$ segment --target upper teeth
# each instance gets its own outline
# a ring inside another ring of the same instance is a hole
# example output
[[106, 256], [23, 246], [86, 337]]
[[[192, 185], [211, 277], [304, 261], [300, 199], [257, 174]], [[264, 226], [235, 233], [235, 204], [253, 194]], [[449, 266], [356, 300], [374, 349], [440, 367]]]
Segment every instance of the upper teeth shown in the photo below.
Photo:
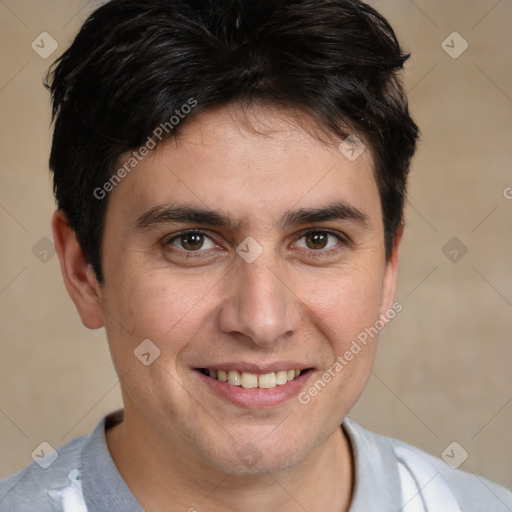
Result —
[[206, 370], [206, 372], [210, 377], [235, 386], [240, 386], [246, 389], [255, 388], [263, 388], [267, 389], [276, 387], [278, 385], [283, 385], [300, 375], [300, 370], [295, 370], [285, 370], [263, 374], [258, 374], [247, 372], [239, 372], [235, 370], [226, 371], [222, 370]]

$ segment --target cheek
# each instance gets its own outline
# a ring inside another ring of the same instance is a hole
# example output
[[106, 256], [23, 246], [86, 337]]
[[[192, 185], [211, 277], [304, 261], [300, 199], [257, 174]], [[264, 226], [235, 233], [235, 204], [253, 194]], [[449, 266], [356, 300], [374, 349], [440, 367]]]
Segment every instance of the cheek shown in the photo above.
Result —
[[[181, 353], [193, 339], [208, 313], [210, 299], [205, 294], [208, 288], [202, 280], [189, 280], [180, 276], [170, 277], [168, 272], [153, 269], [144, 273], [128, 272], [120, 274], [133, 278], [109, 282], [111, 286], [105, 296], [105, 308], [112, 312], [106, 325], [112, 357], [117, 374], [123, 379], [123, 391], [132, 403], [142, 409], [161, 408], [159, 394], [154, 390], [168, 390], [171, 385], [178, 402], [186, 403], [187, 396], [181, 384], [181, 373], [178, 367]], [[164, 399], [164, 406], [170, 406]]]
[[[333, 349], [336, 354], [343, 353], [351, 343], [361, 332], [375, 324], [379, 317], [380, 311], [382, 280], [382, 275], [378, 270], [372, 271], [367, 268], [365, 272], [349, 271], [332, 276], [328, 279], [318, 281], [316, 286], [310, 286], [304, 289], [303, 296], [308, 298], [308, 307], [319, 320], [319, 324], [325, 329], [324, 335], [330, 340]], [[378, 269], [378, 264], [373, 268]]]
[[325, 282], [321, 290], [317, 288], [310, 290], [310, 308], [317, 318], [317, 325], [323, 330], [322, 334], [330, 345], [330, 355], [325, 361], [325, 365], [299, 397], [299, 403], [304, 406], [309, 415], [327, 419], [325, 425], [330, 424], [333, 429], [350, 411], [361, 394], [370, 374], [375, 356], [378, 335], [371, 329], [379, 318], [380, 311], [379, 274], [341, 274], [336, 282]]
[[130, 276], [130, 278], [113, 280], [104, 297], [104, 310], [109, 312], [106, 325], [112, 348], [120, 358], [133, 356], [133, 350], [144, 340], [149, 339], [159, 348], [167, 360], [173, 360], [179, 352], [193, 337], [209, 307], [211, 300], [206, 293], [208, 289], [203, 280], [191, 279], [178, 275], [170, 276], [168, 272], [154, 269], [146, 272], [118, 272], [122, 276]]

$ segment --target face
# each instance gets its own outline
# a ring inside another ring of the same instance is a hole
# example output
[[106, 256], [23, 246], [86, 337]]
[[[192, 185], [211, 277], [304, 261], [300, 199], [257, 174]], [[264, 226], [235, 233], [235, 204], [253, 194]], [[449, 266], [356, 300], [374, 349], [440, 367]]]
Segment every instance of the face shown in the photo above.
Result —
[[[255, 131], [245, 129], [236, 110], [226, 108], [203, 114], [184, 128], [180, 137], [158, 147], [115, 187], [110, 195], [102, 251], [105, 284], [98, 292], [115, 368], [121, 378], [126, 420], [163, 447], [178, 449], [183, 456], [231, 472], [279, 471], [293, 466], [320, 447], [338, 427], [363, 390], [374, 359], [376, 337], [355, 351], [353, 341], [390, 309], [393, 300], [396, 260], [386, 263], [380, 199], [368, 150], [352, 162], [335, 145], [322, 144], [291, 121], [285, 114], [255, 109], [248, 114]], [[353, 358], [343, 356], [352, 349]]]

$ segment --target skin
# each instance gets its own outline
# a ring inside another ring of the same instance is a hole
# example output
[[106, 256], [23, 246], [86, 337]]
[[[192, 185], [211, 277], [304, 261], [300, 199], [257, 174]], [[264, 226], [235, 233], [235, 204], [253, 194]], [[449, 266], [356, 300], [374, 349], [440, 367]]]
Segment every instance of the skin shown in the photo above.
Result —
[[[248, 129], [237, 107], [226, 107], [206, 112], [184, 126], [181, 135], [154, 150], [110, 192], [102, 250], [105, 283], [100, 286], [62, 212], [56, 212], [53, 219], [54, 236], [65, 283], [84, 324], [91, 329], [105, 326], [116, 371], [120, 377], [125, 410], [125, 422], [107, 431], [107, 442], [113, 459], [134, 495], [146, 510], [251, 511], [269, 510], [296, 511], [348, 511], [353, 491], [353, 459], [350, 444], [339, 426], [359, 397], [370, 374], [376, 350], [376, 338], [359, 353], [305, 406], [295, 396], [276, 407], [239, 407], [213, 392], [199, 377], [195, 368], [207, 368], [226, 361], [264, 363], [284, 360], [298, 362], [313, 369], [303, 390], [307, 390], [350, 346], [354, 338], [392, 308], [401, 231], [397, 235], [390, 261], [386, 261], [380, 199], [368, 150], [351, 163], [334, 145], [323, 144], [300, 126], [285, 112], [253, 107], [244, 118], [257, 130]], [[230, 215], [240, 226], [222, 227], [186, 222], [157, 222], [141, 229], [136, 221], [154, 206], [168, 206], [177, 202]], [[341, 218], [303, 224], [280, 225], [285, 213], [303, 208], [321, 208], [340, 200], [367, 219]], [[146, 367], [134, 355], [134, 348], [148, 338], [162, 351], [152, 364]], [[264, 250], [254, 262], [248, 264], [235, 250], [250, 235]], [[236, 453], [250, 442], [260, 457], [250, 468]], [[202, 229], [208, 235], [187, 246], [187, 239], [172, 237], [186, 229]], [[321, 235], [327, 230], [340, 237], [304, 235], [312, 227]], [[185, 258], [187, 251], [196, 257]]]

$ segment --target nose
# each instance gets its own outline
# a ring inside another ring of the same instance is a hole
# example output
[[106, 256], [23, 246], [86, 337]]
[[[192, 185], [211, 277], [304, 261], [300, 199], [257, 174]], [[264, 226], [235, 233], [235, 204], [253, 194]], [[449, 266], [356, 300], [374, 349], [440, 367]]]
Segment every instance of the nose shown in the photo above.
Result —
[[249, 263], [240, 258], [237, 262], [232, 274], [227, 276], [228, 284], [225, 297], [219, 315], [220, 330], [242, 339], [249, 339], [253, 343], [262, 347], [272, 347], [298, 330], [301, 318], [301, 312], [300, 302], [290, 281], [286, 282], [286, 274], [274, 257], [270, 257], [264, 252], [255, 262]]

